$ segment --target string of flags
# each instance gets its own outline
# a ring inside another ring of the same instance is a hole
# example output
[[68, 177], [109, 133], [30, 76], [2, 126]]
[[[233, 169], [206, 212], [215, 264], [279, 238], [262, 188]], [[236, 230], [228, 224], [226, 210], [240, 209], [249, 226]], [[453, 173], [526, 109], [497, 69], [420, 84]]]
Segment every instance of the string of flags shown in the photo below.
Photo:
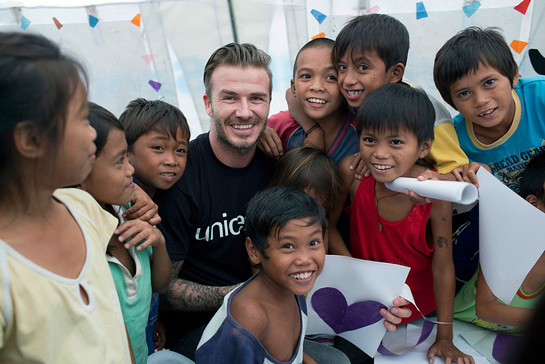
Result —
[[[26, 17], [22, 14], [22, 10], [18, 7], [13, 7], [12, 12], [17, 22], [21, 29], [25, 30], [32, 24], [31, 20]], [[91, 28], [95, 28], [99, 24], [99, 19], [97, 15], [95, 6], [86, 6], [86, 11], [88, 15], [88, 23]], [[141, 27], [141, 14], [137, 13], [129, 22], [138, 27]], [[149, 80], [148, 83], [157, 93], [159, 91], [162, 85], [161, 83], [153, 80]], [[60, 30], [64, 26], [61, 22], [57, 17], [53, 17], [52, 20], [57, 29]], [[153, 61], [153, 55], [147, 54], [140, 57], [147, 63], [151, 65]]]
[[[17, 22], [21, 29], [26, 30], [33, 23], [30, 19], [23, 15], [20, 7], [13, 7], [12, 11]], [[466, 5], [461, 9], [468, 18], [472, 16], [478, 11], [481, 6], [481, 2], [477, 0], [465, 0]], [[90, 28], [95, 28], [99, 22], [95, 6], [86, 6], [86, 10], [88, 14], [88, 20]], [[417, 20], [429, 17], [424, 1], [417, 1], [415, 11]], [[514, 39], [509, 46], [517, 53], [521, 54], [528, 44], [528, 42]], [[518, 4], [513, 9], [525, 16], [532, 0], [523, 0]], [[327, 19], [327, 15], [313, 8], [310, 13], [320, 25]], [[136, 26], [141, 28], [141, 14], [137, 13], [129, 22]], [[363, 14], [371, 14], [380, 12], [380, 7], [377, 5], [365, 10]], [[161, 83], [149, 79], [149, 85], [156, 91], [160, 91]], [[53, 16], [52, 21], [59, 31], [63, 26], [60, 20]], [[144, 55], [140, 57], [150, 65], [153, 60], [152, 55]], [[532, 59], [543, 59], [538, 50], [533, 50]], [[321, 38], [326, 36], [325, 32], [320, 32], [312, 37], [312, 39]]]
[[[481, 6], [481, 2], [477, 0], [474, 1], [470, 0], [466, 0], [466, 5], [462, 7], [463, 13], [469, 18], [475, 14]], [[424, 1], [416, 2], [416, 18], [417, 20], [429, 17], [428, 13], [425, 6]], [[524, 49], [528, 44], [528, 42], [517, 40], [513, 40], [510, 45], [510, 46], [516, 53], [521, 54]], [[525, 15], [532, 0], [522, 0], [518, 5], [512, 8], [524, 15]], [[327, 15], [313, 8], [310, 12], [319, 24], [322, 24], [327, 17]], [[365, 14], [379, 13], [380, 7], [376, 5], [371, 8], [364, 11]], [[327, 36], [323, 31], [311, 37], [311, 39], [321, 38]]]

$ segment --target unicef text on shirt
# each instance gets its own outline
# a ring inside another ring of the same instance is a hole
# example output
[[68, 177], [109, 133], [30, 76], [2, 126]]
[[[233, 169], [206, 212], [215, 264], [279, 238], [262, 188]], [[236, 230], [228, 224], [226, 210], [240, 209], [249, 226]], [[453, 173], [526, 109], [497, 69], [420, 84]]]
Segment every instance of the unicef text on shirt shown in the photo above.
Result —
[[239, 235], [242, 231], [244, 227], [245, 221], [245, 216], [239, 215], [234, 218], [229, 220], [227, 217], [227, 213], [222, 213], [223, 220], [221, 221], [215, 222], [205, 228], [200, 227], [196, 229], [195, 240], [203, 240], [209, 242], [216, 238], [223, 238], [230, 235]]

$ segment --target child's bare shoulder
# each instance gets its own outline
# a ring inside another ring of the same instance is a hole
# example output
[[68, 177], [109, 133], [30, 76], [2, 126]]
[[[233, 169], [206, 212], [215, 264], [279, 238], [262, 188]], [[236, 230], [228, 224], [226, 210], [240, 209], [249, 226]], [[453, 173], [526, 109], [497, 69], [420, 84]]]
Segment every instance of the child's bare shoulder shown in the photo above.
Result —
[[241, 291], [233, 297], [230, 308], [231, 314], [236, 321], [252, 333], [257, 339], [261, 340], [269, 324], [269, 317], [263, 304], [254, 296], [240, 293], [246, 293]]

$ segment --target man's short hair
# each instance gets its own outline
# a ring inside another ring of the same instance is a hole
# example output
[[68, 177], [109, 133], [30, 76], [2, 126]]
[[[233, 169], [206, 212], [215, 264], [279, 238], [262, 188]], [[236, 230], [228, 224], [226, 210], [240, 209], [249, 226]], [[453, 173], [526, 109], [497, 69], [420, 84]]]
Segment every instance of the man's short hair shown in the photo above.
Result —
[[[271, 58], [268, 54], [249, 43], [230, 43], [216, 50], [209, 58], [205, 67], [203, 79], [207, 96], [211, 98], [211, 80], [212, 74], [217, 67], [222, 65], [237, 66], [244, 68], [252, 67], [265, 69], [269, 77], [269, 97], [272, 93], [272, 72], [269, 67]], [[244, 78], [243, 73], [239, 77]]]
[[385, 64], [387, 70], [392, 66], [398, 63], [406, 65], [409, 48], [409, 34], [405, 25], [395, 18], [385, 14], [372, 14], [368, 15], [361, 15], [353, 18], [342, 28], [337, 37], [332, 52], [332, 57], [334, 64], [337, 64], [346, 53], [350, 52], [352, 58], [368, 51], [374, 51]]
[[424, 90], [412, 87], [403, 83], [396, 83], [383, 86], [368, 95], [358, 110], [356, 117], [356, 127], [359, 134], [364, 129], [380, 131], [387, 129], [398, 130], [403, 127], [415, 133], [418, 140], [419, 145], [428, 140], [433, 140], [434, 134], [435, 111], [433, 105]]
[[257, 193], [249, 203], [247, 208], [245, 229], [247, 236], [256, 247], [262, 256], [266, 258], [265, 250], [269, 245], [267, 239], [270, 235], [278, 236], [281, 229], [291, 220], [296, 219], [309, 218], [308, 226], [318, 223], [322, 226], [322, 236], [325, 237], [326, 227], [326, 219], [324, 211], [320, 203], [315, 199], [300, 189], [294, 187], [284, 186], [276, 186]]
[[513, 57], [512, 53], [503, 36], [496, 27], [481, 28], [477, 27], [468, 27], [458, 33], [444, 44], [437, 53], [435, 58], [433, 75], [435, 84], [443, 99], [449, 104], [455, 108], [450, 92], [450, 87], [453, 83], [472, 72], [475, 72], [480, 65], [487, 65], [494, 68], [504, 76], [508, 78], [512, 87], [514, 78], [518, 75], [518, 67]]
[[178, 127], [181, 127], [182, 132], [186, 135], [188, 140], [190, 139], [190, 129], [184, 114], [176, 107], [170, 104], [160, 100], [149, 101], [142, 98], [137, 98], [129, 103], [119, 118], [125, 129], [125, 137], [130, 151], [137, 139], [151, 130], [155, 130], [165, 132], [175, 139]]

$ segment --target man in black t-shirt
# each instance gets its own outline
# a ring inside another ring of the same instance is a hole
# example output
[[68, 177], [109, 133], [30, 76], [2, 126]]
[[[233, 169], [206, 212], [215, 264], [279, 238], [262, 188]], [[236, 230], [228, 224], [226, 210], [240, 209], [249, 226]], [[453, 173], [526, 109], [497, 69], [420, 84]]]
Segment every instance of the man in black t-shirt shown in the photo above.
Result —
[[269, 68], [270, 56], [252, 45], [232, 43], [218, 49], [209, 59], [204, 72], [205, 95], [204, 100], [206, 110], [211, 119], [210, 131], [199, 136], [191, 142], [188, 151], [188, 161], [184, 175], [171, 189], [157, 192], [154, 199], [158, 205], [162, 222], [159, 226], [165, 237], [172, 264], [172, 281], [167, 295], [168, 309], [162, 312], [161, 317], [167, 329], [167, 347], [192, 358], [202, 332], [227, 293], [236, 285], [248, 279], [252, 274], [246, 251], [244, 227], [246, 206], [255, 193], [269, 183], [274, 166], [273, 161], [256, 149], [257, 140], [265, 128], [270, 105], [272, 86], [272, 75]]

